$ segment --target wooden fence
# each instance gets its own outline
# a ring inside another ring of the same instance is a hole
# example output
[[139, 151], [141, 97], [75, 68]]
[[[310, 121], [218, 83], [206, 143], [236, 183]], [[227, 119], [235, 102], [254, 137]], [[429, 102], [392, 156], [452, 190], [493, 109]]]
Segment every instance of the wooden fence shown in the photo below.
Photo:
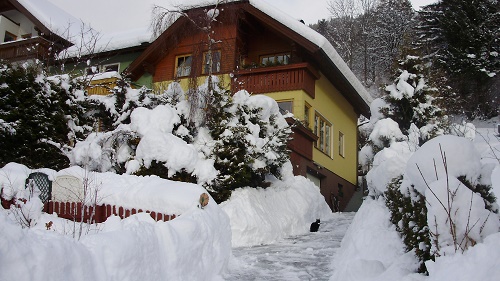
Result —
[[[113, 215], [118, 216], [123, 219], [134, 214], [145, 212], [150, 214], [151, 217], [156, 221], [168, 221], [173, 219], [177, 216], [174, 214], [165, 214], [153, 211], [133, 208], [129, 209], [119, 206], [106, 204], [93, 206], [88, 206], [84, 205], [80, 202], [59, 202], [49, 201], [44, 204], [43, 211], [50, 214], [56, 214], [61, 218], [72, 220], [79, 222], [96, 223], [102, 223], [109, 217]], [[6, 200], [0, 197], [1, 199], [1, 204], [3, 208], [8, 209], [13, 205], [15, 205], [15, 200]]]

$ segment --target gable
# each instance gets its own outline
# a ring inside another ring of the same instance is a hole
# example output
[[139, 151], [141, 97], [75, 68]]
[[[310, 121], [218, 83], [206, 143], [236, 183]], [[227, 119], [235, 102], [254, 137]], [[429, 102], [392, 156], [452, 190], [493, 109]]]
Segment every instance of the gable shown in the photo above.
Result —
[[[342, 94], [353, 106], [358, 113], [366, 116], [370, 116], [369, 105], [371, 98], [364, 88], [326, 39], [298, 21], [294, 20], [283, 20], [278, 17], [273, 18], [260, 1], [256, 0], [232, 2], [224, 5], [221, 15], [230, 15], [234, 17], [229, 21], [229, 25], [233, 25], [236, 35], [230, 40], [236, 40], [232, 44], [236, 46], [235, 53], [224, 54], [225, 58], [233, 63], [233, 68], [227, 71], [235, 70], [238, 65], [239, 55], [247, 48], [253, 44], [269, 49], [269, 53], [286, 52], [287, 47], [292, 52], [296, 52], [294, 57], [310, 63], [324, 75]], [[128, 70], [133, 80], [137, 79], [147, 72], [155, 71], [164, 71], [163, 75], [171, 76], [173, 69], [171, 65], [176, 56], [170, 53], [177, 47], [181, 48], [184, 42], [182, 38], [190, 21], [183, 16], [174, 22], [162, 35], [158, 37], [146, 51], [135, 61], [131, 64]], [[250, 50], [246, 55], [249, 61], [256, 63], [258, 54], [253, 54]], [[189, 16], [212, 7], [193, 9], [185, 11]], [[163, 79], [154, 72], [156, 82]], [[228, 25], [228, 21], [224, 22], [218, 18], [218, 22]], [[155, 67], [160, 63], [164, 65], [160, 67]], [[167, 60], [166, 56], [170, 56]]]

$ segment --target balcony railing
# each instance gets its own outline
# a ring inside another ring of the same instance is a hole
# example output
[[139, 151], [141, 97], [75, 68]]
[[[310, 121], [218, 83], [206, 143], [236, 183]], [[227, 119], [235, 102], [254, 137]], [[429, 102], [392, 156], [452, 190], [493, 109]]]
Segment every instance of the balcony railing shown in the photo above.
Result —
[[51, 42], [41, 37], [34, 37], [32, 38], [24, 39], [2, 43], [0, 45], [0, 59], [5, 60], [12, 62], [33, 59], [37, 59], [44, 60], [49, 58]]
[[237, 78], [233, 83], [233, 88], [237, 90], [244, 89], [251, 93], [267, 93], [296, 90], [302, 90], [314, 98], [315, 94], [315, 80], [319, 79], [319, 73], [307, 63], [299, 63], [297, 64], [292, 64], [268, 67], [255, 68], [240, 70], [237, 74]]

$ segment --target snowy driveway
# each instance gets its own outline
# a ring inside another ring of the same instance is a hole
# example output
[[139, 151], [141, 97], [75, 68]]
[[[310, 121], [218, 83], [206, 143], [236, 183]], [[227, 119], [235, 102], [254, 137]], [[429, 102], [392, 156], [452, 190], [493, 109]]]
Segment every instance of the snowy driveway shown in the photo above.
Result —
[[261, 246], [249, 247], [233, 248], [233, 252], [234, 258], [230, 261], [229, 271], [224, 279], [229, 281], [236, 280], [240, 281], [259, 280], [281, 280], [285, 281], [301, 280], [328, 280], [332, 274], [331, 264], [332, 258], [338, 249], [348, 227], [356, 213], [342, 213], [340, 214], [334, 214], [333, 218], [327, 221], [322, 222], [318, 233], [311, 233], [282, 240], [274, 244]]

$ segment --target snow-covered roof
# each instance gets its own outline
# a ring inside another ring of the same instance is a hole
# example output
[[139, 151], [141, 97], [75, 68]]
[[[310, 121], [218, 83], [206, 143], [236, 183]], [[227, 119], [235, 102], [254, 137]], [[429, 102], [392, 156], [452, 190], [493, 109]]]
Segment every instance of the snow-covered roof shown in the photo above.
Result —
[[328, 40], [322, 35], [278, 9], [262, 0], [249, 0], [250, 4], [274, 19], [296, 32], [323, 50], [328, 57], [338, 69], [368, 106], [373, 99], [366, 89], [356, 77]]

